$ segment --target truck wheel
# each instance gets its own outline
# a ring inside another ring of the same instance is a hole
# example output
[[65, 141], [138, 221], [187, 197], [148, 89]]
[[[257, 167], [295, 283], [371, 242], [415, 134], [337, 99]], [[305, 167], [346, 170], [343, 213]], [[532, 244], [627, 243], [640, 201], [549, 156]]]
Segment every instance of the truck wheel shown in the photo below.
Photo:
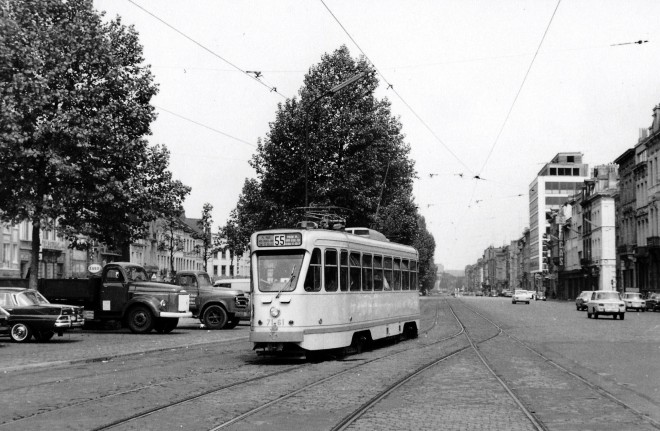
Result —
[[154, 328], [159, 333], [166, 334], [172, 332], [178, 325], [179, 318], [158, 318], [155, 323]]
[[225, 328], [228, 329], [233, 329], [239, 324], [240, 320], [239, 318], [233, 318], [235, 319], [231, 319], [226, 325]]
[[29, 341], [32, 335], [30, 328], [26, 325], [22, 323], [16, 323], [11, 327], [10, 334], [11, 339], [15, 342], [19, 342], [20, 343]]
[[217, 305], [211, 305], [204, 311], [203, 316], [203, 322], [207, 328], [215, 330], [222, 329], [226, 326], [228, 321], [228, 317], [227, 313], [221, 306]]
[[147, 333], [151, 331], [154, 325], [154, 318], [151, 312], [147, 307], [143, 306], [136, 306], [129, 311], [127, 319], [127, 324], [132, 333]]
[[55, 332], [46, 330], [47, 331], [35, 331], [33, 335], [36, 341], [40, 342], [44, 342], [48, 341], [53, 338]]

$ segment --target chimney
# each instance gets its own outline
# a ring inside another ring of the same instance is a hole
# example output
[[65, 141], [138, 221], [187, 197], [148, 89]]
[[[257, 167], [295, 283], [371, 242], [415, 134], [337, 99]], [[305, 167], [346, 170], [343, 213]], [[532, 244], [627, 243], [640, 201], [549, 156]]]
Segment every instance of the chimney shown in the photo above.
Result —
[[651, 133], [655, 133], [659, 131], [660, 129], [660, 105], [656, 105], [656, 106], [653, 111], [653, 122], [651, 128]]
[[639, 128], [639, 138], [638, 142], [642, 142], [644, 140], [648, 137], [648, 133], [649, 129], [643, 128]]

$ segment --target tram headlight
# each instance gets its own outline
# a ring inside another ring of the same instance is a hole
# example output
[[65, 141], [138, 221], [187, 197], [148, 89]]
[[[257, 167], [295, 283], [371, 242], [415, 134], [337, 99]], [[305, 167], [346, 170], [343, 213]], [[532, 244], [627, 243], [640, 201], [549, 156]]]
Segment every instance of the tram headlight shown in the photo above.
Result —
[[270, 314], [273, 318], [277, 318], [280, 314], [280, 312], [279, 308], [275, 307], [271, 307], [270, 310]]

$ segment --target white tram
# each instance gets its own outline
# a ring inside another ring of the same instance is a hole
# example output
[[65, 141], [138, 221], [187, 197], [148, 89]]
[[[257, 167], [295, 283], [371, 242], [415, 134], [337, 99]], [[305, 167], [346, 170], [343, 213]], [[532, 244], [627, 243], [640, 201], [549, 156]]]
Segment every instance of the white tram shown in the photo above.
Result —
[[[320, 350], [341, 349], [352, 346], [359, 352], [365, 342], [396, 336], [416, 337], [420, 322], [417, 263], [418, 254], [415, 248], [387, 241], [383, 235], [369, 229], [353, 229], [354, 233], [321, 229], [281, 229], [256, 232], [251, 236], [252, 316], [250, 338], [255, 350], [263, 348], [266, 352], [295, 351], [311, 354]], [[373, 239], [374, 234], [380, 235], [381, 239]]]

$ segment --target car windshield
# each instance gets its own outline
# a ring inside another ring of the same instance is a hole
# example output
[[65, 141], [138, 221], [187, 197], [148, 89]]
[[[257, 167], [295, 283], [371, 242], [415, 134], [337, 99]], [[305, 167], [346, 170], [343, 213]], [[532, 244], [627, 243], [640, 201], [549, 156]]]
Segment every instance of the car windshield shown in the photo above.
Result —
[[640, 293], [625, 293], [624, 296], [627, 299], [642, 299]]
[[141, 267], [136, 266], [134, 267], [130, 267], [130, 266], [125, 268], [126, 270], [127, 276], [130, 281], [145, 281], [149, 280], [149, 278], [145, 270]]
[[286, 292], [294, 290], [297, 282], [304, 255], [304, 251], [294, 252], [289, 251], [282, 253], [258, 253], [257, 258], [258, 284], [259, 290], [265, 292]]
[[16, 303], [21, 306], [26, 306], [47, 304], [49, 303], [44, 297], [37, 292], [33, 291], [26, 291], [15, 294]]
[[200, 287], [211, 287], [212, 285], [209, 275], [205, 273], [201, 273], [197, 275], [199, 288]]
[[597, 300], [619, 300], [620, 296], [618, 292], [612, 291], [609, 291], [605, 292], [597, 292], [595, 298]]

